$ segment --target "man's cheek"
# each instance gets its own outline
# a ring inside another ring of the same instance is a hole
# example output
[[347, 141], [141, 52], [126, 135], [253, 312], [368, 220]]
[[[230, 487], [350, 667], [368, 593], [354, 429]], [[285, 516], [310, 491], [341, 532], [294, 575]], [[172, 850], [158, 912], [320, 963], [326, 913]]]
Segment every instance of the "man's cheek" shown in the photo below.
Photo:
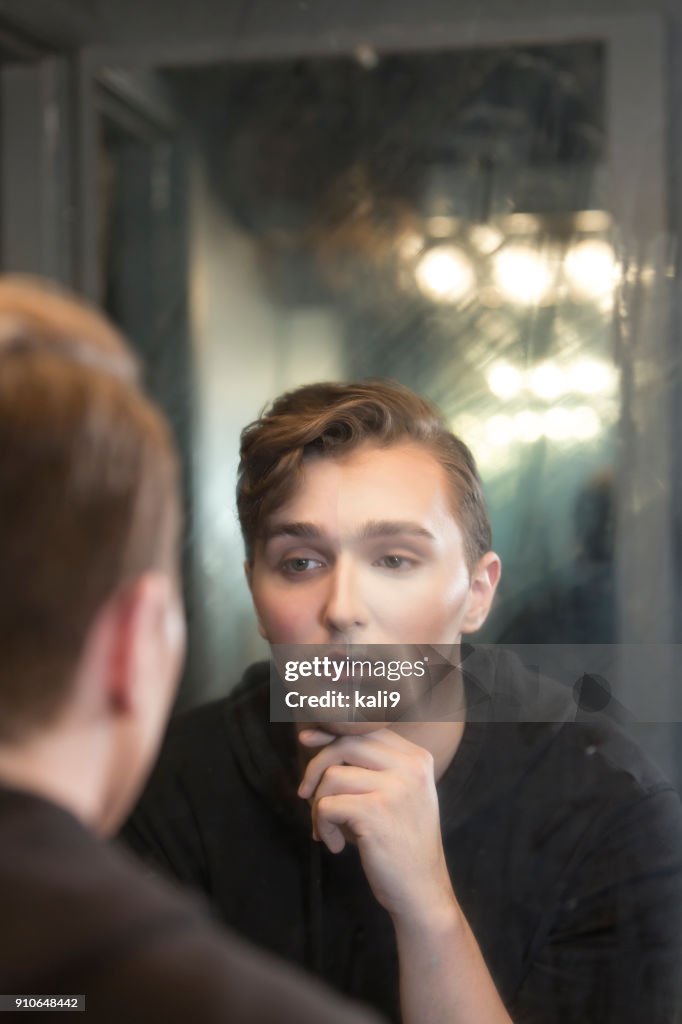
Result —
[[312, 640], [312, 628], [314, 624], [305, 609], [297, 608], [295, 600], [291, 600], [289, 608], [284, 609], [279, 608], [268, 613], [266, 609], [262, 616], [268, 638], [271, 643], [305, 643]]

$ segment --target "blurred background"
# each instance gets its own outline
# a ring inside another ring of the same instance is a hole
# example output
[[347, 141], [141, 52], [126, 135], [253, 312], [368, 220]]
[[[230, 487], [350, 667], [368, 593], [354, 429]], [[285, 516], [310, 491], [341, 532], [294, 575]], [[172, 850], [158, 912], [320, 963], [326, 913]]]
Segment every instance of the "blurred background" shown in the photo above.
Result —
[[601, 0], [592, 3], [489, 0], [339, 3], [328, 0], [197, 0], [193, 5], [125, 0], [25, 0], [0, 3], [0, 248], [3, 268], [49, 274], [101, 303], [126, 330], [147, 362], [149, 384], [173, 421], [186, 462], [187, 531], [184, 554], [191, 647], [179, 706], [209, 699], [233, 687], [246, 663], [265, 654], [250, 609], [233, 498], [239, 431], [280, 391], [309, 381], [391, 376], [436, 401], [478, 457], [505, 573], [494, 613], [479, 639], [489, 643], [649, 644], [645, 670], [624, 666], [626, 691], [658, 685], [657, 721], [633, 729], [666, 771], [682, 782], [682, 707], [675, 644], [681, 641], [679, 380], [682, 336], [678, 247], [682, 200], [682, 12], [672, 0]]

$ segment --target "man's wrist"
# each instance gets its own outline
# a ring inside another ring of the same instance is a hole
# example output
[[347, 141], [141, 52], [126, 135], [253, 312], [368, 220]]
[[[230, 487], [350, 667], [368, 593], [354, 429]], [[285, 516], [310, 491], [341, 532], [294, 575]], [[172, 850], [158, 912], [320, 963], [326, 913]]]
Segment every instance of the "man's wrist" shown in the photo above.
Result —
[[402, 908], [400, 912], [393, 912], [391, 916], [398, 940], [427, 942], [433, 939], [439, 942], [446, 940], [454, 940], [465, 935], [464, 917], [452, 889], [436, 899], [422, 902], [411, 908]]

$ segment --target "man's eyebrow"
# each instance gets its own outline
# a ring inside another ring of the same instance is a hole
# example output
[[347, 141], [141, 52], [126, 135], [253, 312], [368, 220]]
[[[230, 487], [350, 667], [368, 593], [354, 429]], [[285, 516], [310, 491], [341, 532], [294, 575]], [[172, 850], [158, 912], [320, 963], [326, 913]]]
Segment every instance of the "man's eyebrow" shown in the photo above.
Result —
[[263, 542], [267, 543], [279, 537], [295, 537], [305, 539], [314, 539], [318, 540], [325, 537], [324, 532], [314, 524], [309, 522], [298, 521], [296, 522], [285, 522], [275, 523], [269, 526], [264, 530], [263, 537]]
[[[360, 541], [387, 537], [406, 536], [415, 536], [432, 541], [436, 539], [431, 532], [418, 522], [406, 520], [373, 520], [363, 525], [356, 537]], [[290, 537], [313, 540], [322, 540], [327, 538], [327, 534], [312, 522], [297, 521], [274, 523], [264, 531], [263, 540], [266, 544], [279, 537]]]
[[434, 535], [419, 522], [406, 520], [374, 520], [364, 525], [359, 535], [359, 539], [370, 539], [409, 535], [415, 536], [435, 541]]

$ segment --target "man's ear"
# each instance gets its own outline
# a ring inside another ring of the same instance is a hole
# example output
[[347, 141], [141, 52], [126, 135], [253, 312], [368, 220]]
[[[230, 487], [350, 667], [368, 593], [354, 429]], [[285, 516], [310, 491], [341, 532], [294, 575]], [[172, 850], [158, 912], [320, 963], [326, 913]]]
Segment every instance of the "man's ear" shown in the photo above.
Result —
[[[110, 634], [110, 656], [106, 679], [107, 695], [112, 707], [120, 712], [127, 713], [136, 709], [145, 698], [144, 687], [150, 685], [148, 674], [173, 673], [184, 651], [185, 633], [184, 622], [174, 584], [166, 574], [151, 570], [120, 590], [111, 598], [106, 612]], [[154, 684], [158, 687], [161, 681], [157, 679]]]
[[466, 634], [475, 632], [482, 627], [489, 613], [501, 574], [501, 559], [492, 551], [486, 553], [478, 562], [471, 575], [467, 609], [461, 629]]
[[253, 563], [248, 560], [244, 560], [244, 570], [252, 601], [257, 620], [258, 631], [262, 638], [268, 641], [268, 637], [266, 633], [265, 628], [259, 615], [254, 597], [253, 588]]

